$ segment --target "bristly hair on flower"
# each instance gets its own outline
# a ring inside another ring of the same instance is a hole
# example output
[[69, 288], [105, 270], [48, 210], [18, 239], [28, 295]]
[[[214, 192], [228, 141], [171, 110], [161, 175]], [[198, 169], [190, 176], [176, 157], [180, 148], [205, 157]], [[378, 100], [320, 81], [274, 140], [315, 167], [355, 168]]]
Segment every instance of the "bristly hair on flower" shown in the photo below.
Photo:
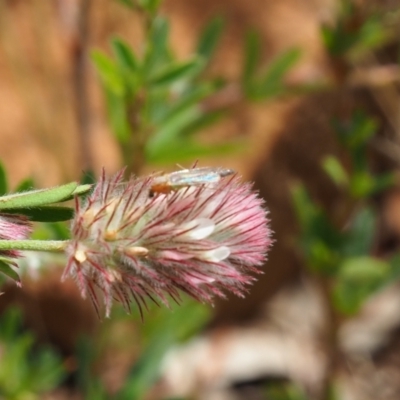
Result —
[[67, 249], [68, 263], [63, 276], [75, 278], [83, 296], [89, 295], [99, 313], [99, 295], [103, 298], [106, 316], [109, 316], [113, 299], [120, 301], [129, 312], [131, 301], [136, 302], [142, 316], [147, 298], [168, 305], [170, 297], [178, 302], [180, 289], [201, 302], [211, 302], [214, 296], [224, 297], [226, 290], [242, 297], [247, 286], [255, 280], [252, 274], [262, 273], [260, 268], [265, 260], [266, 253], [271, 244], [271, 233], [263, 200], [252, 191], [250, 183], [243, 183], [236, 174], [218, 179], [214, 182], [198, 185], [183, 185], [165, 193], [151, 193], [157, 179], [155, 175], [142, 178], [133, 177], [127, 182], [123, 181], [123, 170], [108, 180], [103, 170], [102, 177], [87, 200], [76, 200], [76, 210], [71, 229], [72, 238]]

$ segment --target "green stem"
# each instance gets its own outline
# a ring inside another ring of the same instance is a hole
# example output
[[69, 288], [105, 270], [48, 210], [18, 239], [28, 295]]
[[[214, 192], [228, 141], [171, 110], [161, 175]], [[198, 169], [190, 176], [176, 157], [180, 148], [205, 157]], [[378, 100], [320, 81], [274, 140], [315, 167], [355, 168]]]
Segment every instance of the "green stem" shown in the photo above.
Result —
[[69, 242], [68, 240], [61, 241], [53, 240], [0, 240], [0, 250], [21, 250], [38, 251], [57, 252], [61, 252], [65, 250]]

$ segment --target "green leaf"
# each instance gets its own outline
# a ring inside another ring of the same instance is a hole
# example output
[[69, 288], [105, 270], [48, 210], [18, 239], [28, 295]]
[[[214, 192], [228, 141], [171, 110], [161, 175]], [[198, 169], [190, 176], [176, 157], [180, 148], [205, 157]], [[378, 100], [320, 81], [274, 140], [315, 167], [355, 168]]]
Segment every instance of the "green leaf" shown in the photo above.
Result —
[[119, 71], [116, 65], [113, 60], [106, 55], [102, 51], [96, 50], [91, 51], [91, 58], [94, 63], [102, 81], [105, 87], [113, 93], [121, 96], [124, 92], [124, 88], [122, 79]]
[[196, 118], [182, 130], [182, 135], [186, 137], [193, 135], [197, 132], [203, 130], [212, 125], [216, 123], [228, 114], [226, 110], [216, 110], [202, 114], [201, 114]]
[[244, 150], [248, 144], [242, 140], [238, 141], [234, 141], [226, 143], [209, 145], [207, 146], [188, 140], [181, 139], [175, 142], [170, 142], [167, 147], [162, 148], [157, 152], [147, 154], [147, 159], [149, 163], [161, 165], [191, 161], [195, 159], [206, 157], [221, 156], [229, 155], [236, 152], [240, 152]]
[[396, 182], [396, 178], [394, 173], [393, 172], [389, 172], [389, 173], [382, 174], [376, 177], [375, 176], [373, 188], [372, 190], [373, 194], [377, 194], [390, 188], [394, 186]]
[[139, 63], [137, 59], [129, 45], [122, 39], [118, 37], [114, 37], [111, 41], [111, 45], [117, 60], [120, 66], [125, 69], [130, 71], [135, 72], [139, 69]]
[[123, 97], [116, 94], [110, 90], [106, 89], [105, 92], [107, 108], [108, 115], [113, 133], [119, 143], [125, 143], [129, 140], [130, 136], [130, 129], [127, 117], [127, 108], [125, 100]]
[[197, 49], [196, 53], [204, 59], [208, 63], [213, 55], [224, 27], [224, 19], [218, 17], [211, 20], [207, 25], [202, 32], [197, 45]]
[[255, 100], [268, 98], [282, 94], [285, 88], [284, 81], [285, 74], [295, 65], [300, 58], [301, 54], [300, 50], [295, 48], [287, 51], [275, 58], [267, 68], [262, 77], [254, 83], [254, 87], [250, 96]]
[[338, 310], [346, 314], [352, 314], [357, 313], [365, 300], [383, 286], [386, 282], [390, 271], [388, 263], [376, 258], [366, 256], [347, 259], [341, 266], [333, 294], [334, 303]]
[[131, 97], [139, 85], [140, 78], [141, 72], [139, 62], [128, 44], [120, 38], [116, 37], [111, 40], [111, 46], [116, 57], [116, 60], [126, 85], [129, 87], [130, 93]]
[[324, 211], [313, 202], [303, 185], [297, 184], [292, 189], [293, 202], [301, 230], [301, 248], [307, 261], [307, 266], [315, 272], [330, 276], [335, 275], [337, 270], [337, 265], [341, 260], [340, 250], [342, 249], [344, 239], [342, 233], [330, 221]]
[[43, 207], [27, 208], [18, 208], [9, 210], [5, 209], [3, 212], [14, 214], [24, 215], [28, 217], [31, 221], [42, 222], [51, 222], [66, 221], [72, 219], [74, 215], [74, 209], [69, 207], [51, 206], [41, 206]]
[[2, 163], [0, 163], [0, 196], [6, 194], [8, 191], [8, 184], [6, 172], [4, 167]]
[[205, 83], [200, 83], [182, 95], [173, 103], [167, 106], [162, 113], [161, 113], [152, 121], [154, 125], [163, 126], [168, 123], [179, 115], [180, 113], [198, 103], [217, 91], [218, 89], [215, 84]]
[[369, 207], [362, 207], [357, 213], [351, 221], [350, 220], [348, 231], [344, 233], [345, 237], [342, 252], [346, 257], [354, 257], [366, 255], [371, 252], [373, 244], [377, 231], [377, 217], [375, 212]]
[[378, 126], [376, 121], [361, 111], [356, 111], [352, 116], [350, 121], [342, 121], [334, 120], [333, 125], [334, 129], [337, 134], [338, 140], [347, 148], [353, 151], [364, 146], [372, 136], [376, 133]]
[[27, 178], [18, 183], [18, 184], [14, 192], [22, 192], [26, 191], [31, 190], [35, 187], [34, 182], [32, 178]]
[[116, 398], [119, 400], [142, 399], [149, 389], [155, 382], [159, 374], [160, 365], [160, 361], [163, 357], [168, 349], [173, 345], [173, 338], [170, 332], [164, 332], [163, 334], [153, 340], [146, 350], [135, 364], [125, 382], [124, 386]]
[[314, 220], [319, 213], [320, 213], [320, 209], [315, 205], [309, 196], [305, 187], [302, 184], [298, 183], [292, 186], [291, 191], [293, 202], [294, 208], [299, 222], [301, 227], [305, 228], [309, 225], [310, 221]]
[[138, 0], [139, 5], [143, 8], [149, 12], [154, 15], [159, 7], [161, 3], [162, 0]]
[[0, 210], [33, 207], [38, 207], [62, 201], [71, 196], [74, 191], [78, 186], [77, 182], [72, 182], [65, 185], [44, 189], [18, 193], [0, 197]]
[[350, 186], [350, 192], [353, 197], [357, 199], [361, 199], [365, 198], [369, 196], [373, 193], [374, 187], [374, 177], [368, 172], [364, 170], [353, 174], [351, 177]]
[[337, 158], [332, 156], [328, 156], [323, 159], [322, 166], [325, 171], [336, 184], [337, 186], [342, 187], [347, 187], [349, 184], [349, 177], [347, 171], [343, 167], [343, 166]]
[[143, 71], [146, 77], [149, 77], [153, 75], [155, 70], [157, 70], [162, 67], [166, 59], [167, 55], [167, 41], [169, 33], [169, 26], [168, 21], [160, 16], [157, 16], [152, 23], [151, 28], [149, 40], [148, 42]]
[[133, 0], [118, 0], [119, 2], [125, 6], [129, 7], [129, 8], [133, 9], [135, 8], [135, 4], [134, 4]]
[[172, 84], [179, 80], [187, 78], [191, 76], [198, 71], [200, 67], [205, 63], [201, 58], [194, 58], [194, 59], [181, 63], [172, 64], [164, 68], [152, 77], [150, 77], [149, 84], [158, 89]]
[[177, 138], [181, 135], [183, 129], [187, 126], [199, 116], [202, 112], [198, 106], [193, 106], [181, 112], [174, 117], [169, 120], [169, 122], [164, 124], [148, 141], [146, 147], [146, 154], [150, 155], [161, 151], [166, 146], [173, 142], [176, 143]]
[[242, 74], [242, 82], [245, 87], [246, 88], [249, 83], [253, 78], [259, 61], [261, 46], [261, 42], [260, 37], [258, 33], [254, 31], [251, 31], [246, 34], [245, 40], [244, 63]]
[[338, 276], [339, 279], [360, 283], [371, 281], [376, 282], [381, 280], [385, 277], [389, 271], [389, 267], [387, 263], [380, 259], [372, 257], [366, 256], [361, 256], [359, 257], [349, 258], [344, 261], [340, 268], [340, 272]]
[[70, 197], [68, 197], [61, 201], [65, 201], [71, 199], [76, 196], [80, 196], [86, 194], [93, 188], [93, 184], [81, 184], [83, 185], [79, 185], [73, 192]]
[[0, 257], [0, 272], [2, 273], [16, 282], [19, 287], [21, 283], [20, 279], [18, 274], [11, 266], [12, 261], [4, 257]]
[[200, 304], [188, 303], [175, 307], [167, 313], [161, 313], [161, 318], [154, 320], [154, 326], [151, 334], [146, 334], [148, 344], [145, 351], [130, 371], [125, 380], [125, 384], [117, 395], [117, 400], [123, 400], [140, 399], [144, 398], [159, 376], [160, 366], [160, 361], [171, 347], [175, 344], [186, 339], [198, 331], [209, 319], [209, 310]]

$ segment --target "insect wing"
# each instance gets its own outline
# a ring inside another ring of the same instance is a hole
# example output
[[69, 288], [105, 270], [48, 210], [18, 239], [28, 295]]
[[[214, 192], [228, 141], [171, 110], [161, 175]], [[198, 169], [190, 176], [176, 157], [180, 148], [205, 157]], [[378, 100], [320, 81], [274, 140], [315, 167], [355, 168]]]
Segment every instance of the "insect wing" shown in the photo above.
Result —
[[236, 173], [230, 169], [207, 167], [199, 168], [187, 169], [173, 172], [154, 179], [152, 188], [152, 192], [159, 193], [166, 193], [186, 187], [204, 185], [216, 183], [222, 178]]

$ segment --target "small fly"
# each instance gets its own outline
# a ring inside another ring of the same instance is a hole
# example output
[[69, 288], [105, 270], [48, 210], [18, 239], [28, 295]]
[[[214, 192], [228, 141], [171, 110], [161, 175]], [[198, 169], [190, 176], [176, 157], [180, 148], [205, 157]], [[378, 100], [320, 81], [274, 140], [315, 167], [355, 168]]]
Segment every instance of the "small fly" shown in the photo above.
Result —
[[154, 196], [156, 194], [167, 194], [173, 191], [176, 191], [182, 188], [193, 186], [200, 186], [219, 182], [220, 178], [232, 175], [236, 172], [232, 169], [208, 167], [199, 167], [201, 168], [185, 169], [167, 174], [154, 178], [150, 190], [150, 196]]

